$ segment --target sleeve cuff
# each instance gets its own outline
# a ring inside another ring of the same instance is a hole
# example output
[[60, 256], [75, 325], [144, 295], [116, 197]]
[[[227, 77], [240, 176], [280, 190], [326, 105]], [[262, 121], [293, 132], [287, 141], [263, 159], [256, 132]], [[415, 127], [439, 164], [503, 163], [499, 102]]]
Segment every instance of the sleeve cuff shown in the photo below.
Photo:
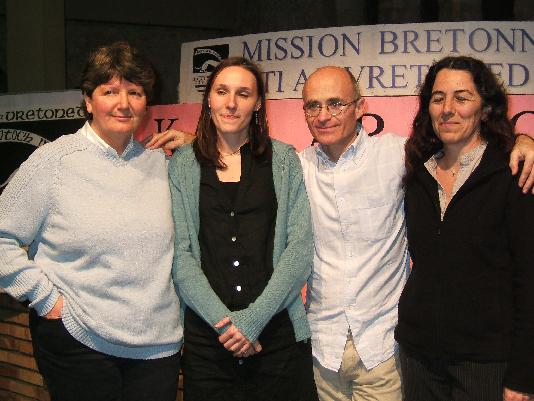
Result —
[[39, 301], [34, 301], [29, 304], [29, 307], [35, 309], [35, 310], [39, 316], [44, 316], [51, 311], [60, 296], [59, 292], [56, 287], [53, 287], [49, 295], [43, 299]]
[[230, 312], [229, 316], [232, 322], [249, 341], [254, 342], [256, 341], [264, 328], [251, 314], [245, 312], [251, 312], [246, 309], [245, 310]]

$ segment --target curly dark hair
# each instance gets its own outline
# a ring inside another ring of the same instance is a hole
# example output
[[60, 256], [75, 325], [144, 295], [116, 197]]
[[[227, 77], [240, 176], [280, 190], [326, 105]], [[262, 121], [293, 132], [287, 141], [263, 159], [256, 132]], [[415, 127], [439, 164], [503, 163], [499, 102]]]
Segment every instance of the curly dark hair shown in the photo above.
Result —
[[[137, 49], [126, 42], [119, 41], [111, 44], [98, 47], [91, 53], [83, 70], [81, 79], [80, 88], [83, 94], [91, 98], [94, 90], [99, 86], [108, 82], [115, 77], [122, 78], [142, 87], [144, 91], [149, 105], [153, 103], [156, 81], [156, 74], [152, 65], [144, 55]], [[92, 119], [91, 114], [87, 111], [86, 106], [84, 101], [82, 101], [82, 109], [87, 119]]]
[[415, 170], [444, 146], [434, 131], [429, 111], [429, 107], [433, 88], [438, 72], [444, 69], [462, 70], [470, 73], [476, 88], [482, 100], [482, 108], [486, 113], [481, 121], [480, 132], [481, 137], [489, 142], [493, 142], [505, 152], [509, 152], [513, 146], [514, 140], [513, 126], [507, 116], [508, 102], [505, 89], [488, 67], [480, 60], [466, 56], [450, 56], [437, 61], [431, 66], [419, 91], [419, 107], [413, 122], [412, 133], [405, 146], [405, 158], [406, 174], [404, 178], [404, 184], [408, 183], [413, 177]]
[[220, 153], [217, 146], [218, 137], [216, 128], [211, 118], [209, 104], [209, 95], [216, 77], [220, 72], [226, 68], [234, 66], [239, 66], [252, 73], [255, 77], [260, 104], [260, 108], [255, 112], [257, 117], [252, 119], [249, 126], [249, 140], [252, 152], [255, 157], [269, 157], [270, 148], [269, 130], [266, 115], [266, 101], [265, 86], [260, 68], [254, 63], [248, 59], [241, 57], [230, 57], [220, 62], [212, 72], [207, 82], [205, 91], [203, 96], [201, 113], [199, 119], [196, 130], [196, 137], [193, 143], [193, 147], [197, 159], [201, 164], [222, 169], [226, 168], [220, 157]]

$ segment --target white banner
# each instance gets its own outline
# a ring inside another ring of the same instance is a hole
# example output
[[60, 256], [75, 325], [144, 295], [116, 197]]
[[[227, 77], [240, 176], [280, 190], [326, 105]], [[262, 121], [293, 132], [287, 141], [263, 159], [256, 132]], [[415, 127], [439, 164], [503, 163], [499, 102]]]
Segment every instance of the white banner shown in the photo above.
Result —
[[69, 91], [47, 92], [42, 92], [15, 94], [0, 95], [0, 123], [8, 123], [49, 120], [76, 119], [85, 118], [81, 109], [82, 93], [78, 90], [67, 90]]
[[366, 96], [393, 96], [414, 95], [432, 62], [448, 55], [468, 55], [484, 60], [502, 80], [510, 94], [534, 94], [534, 22], [461, 22], [358, 26], [276, 32], [183, 43], [181, 51], [179, 98], [181, 103], [200, 103], [204, 86], [211, 70], [220, 60], [230, 56], [243, 56], [259, 63], [263, 67], [269, 99], [300, 98], [303, 85], [306, 79], [316, 68], [326, 65], [344, 66], [353, 72]]

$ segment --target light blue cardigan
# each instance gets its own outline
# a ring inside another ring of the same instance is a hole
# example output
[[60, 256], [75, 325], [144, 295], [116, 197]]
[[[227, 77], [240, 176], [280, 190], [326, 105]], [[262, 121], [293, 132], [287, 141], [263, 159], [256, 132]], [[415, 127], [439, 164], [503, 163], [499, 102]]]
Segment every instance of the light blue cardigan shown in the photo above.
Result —
[[201, 268], [201, 257], [198, 239], [200, 221], [198, 208], [199, 204], [200, 168], [191, 146], [184, 146], [176, 151], [169, 165], [169, 180], [172, 198], [172, 205], [175, 228], [175, 254], [173, 264], [173, 279], [182, 300], [182, 307], [186, 304], [213, 327], [218, 322], [227, 315], [249, 341], [254, 342], [273, 316], [287, 308], [294, 329], [296, 341], [308, 339], [311, 335], [301, 297], [301, 290], [311, 271], [313, 256], [312, 232], [310, 210], [300, 162], [292, 146], [273, 140], [272, 172], [278, 207], [277, 212], [273, 254], [273, 273], [267, 285], [259, 297], [245, 309], [231, 312], [219, 298], [211, 287]]

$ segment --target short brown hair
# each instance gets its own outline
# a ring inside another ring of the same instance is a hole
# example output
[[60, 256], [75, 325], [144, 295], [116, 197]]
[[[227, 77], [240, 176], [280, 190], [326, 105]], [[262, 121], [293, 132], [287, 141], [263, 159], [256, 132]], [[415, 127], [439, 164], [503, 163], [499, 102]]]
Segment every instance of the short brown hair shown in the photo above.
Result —
[[[154, 98], [154, 92], [156, 80], [156, 75], [153, 66], [143, 54], [137, 49], [126, 42], [116, 42], [109, 45], [101, 46], [95, 49], [89, 57], [82, 73], [80, 88], [83, 94], [91, 98], [94, 90], [99, 86], [108, 82], [115, 77], [122, 78], [142, 87], [147, 98], [147, 104], [151, 104]], [[87, 111], [84, 100], [82, 103], [82, 109], [87, 118], [91, 120], [91, 115]]]

